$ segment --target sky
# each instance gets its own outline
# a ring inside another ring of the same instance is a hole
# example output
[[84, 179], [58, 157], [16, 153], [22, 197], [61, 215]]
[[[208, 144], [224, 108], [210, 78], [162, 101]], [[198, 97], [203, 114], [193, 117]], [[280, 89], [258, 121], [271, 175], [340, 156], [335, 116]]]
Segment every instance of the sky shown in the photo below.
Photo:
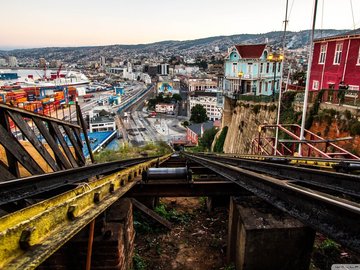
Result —
[[[187, 40], [213, 36], [249, 33], [264, 33], [272, 31], [281, 31], [283, 27], [286, 0], [63, 0], [59, 1], [41, 0], [6, 0], [1, 2], [0, 29], [0, 49], [26, 48], [64, 46], [83, 46], [150, 43], [165, 40]], [[360, 27], [360, 0], [319, 0], [316, 28], [329, 29], [351, 29]], [[289, 0], [289, 20], [288, 31], [299, 31], [311, 28], [312, 13], [314, 0]], [[354, 23], [353, 19], [351, 5], [353, 5]]]

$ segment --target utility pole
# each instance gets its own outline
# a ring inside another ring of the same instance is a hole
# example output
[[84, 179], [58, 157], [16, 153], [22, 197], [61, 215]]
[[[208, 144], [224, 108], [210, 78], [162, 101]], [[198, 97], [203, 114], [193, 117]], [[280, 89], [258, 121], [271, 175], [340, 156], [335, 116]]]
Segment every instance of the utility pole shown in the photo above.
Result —
[[286, 41], [286, 35], [288, 20], [288, 0], [286, 2], [286, 7], [284, 24], [284, 28], [282, 44], [283, 63], [282, 62], [281, 71], [279, 85], [280, 85], [278, 101], [277, 115], [276, 122], [276, 131], [275, 138], [274, 151], [274, 155], [277, 155], [278, 141], [279, 134], [280, 114], [281, 108], [282, 92], [283, 76], [285, 59]]
[[[314, 0], [314, 9], [312, 27], [312, 32], [311, 30], [309, 49], [308, 59], [307, 76], [305, 88], [305, 93], [303, 106], [302, 119], [300, 134], [300, 140], [304, 140], [305, 139], [304, 135], [306, 118], [306, 114], [308, 102], [308, 97], [310, 82], [310, 74], [313, 55], [313, 44], [315, 28], [316, 21], [316, 17], [318, 0]], [[302, 156], [302, 144], [300, 141], [298, 151], [300, 156]]]

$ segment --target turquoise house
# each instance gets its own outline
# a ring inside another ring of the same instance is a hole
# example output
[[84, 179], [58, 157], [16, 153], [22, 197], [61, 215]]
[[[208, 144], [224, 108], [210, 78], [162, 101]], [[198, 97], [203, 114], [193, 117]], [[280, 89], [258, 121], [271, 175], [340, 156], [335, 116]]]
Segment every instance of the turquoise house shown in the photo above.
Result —
[[235, 98], [239, 95], [246, 95], [269, 96], [273, 95], [274, 83], [275, 85], [275, 93], [279, 92], [279, 84], [281, 73], [281, 68], [282, 62], [275, 62], [269, 59], [269, 55], [271, 55], [271, 51], [267, 44], [256, 44], [252, 45], [236, 45], [228, 49], [228, 53], [225, 58], [224, 75], [221, 86], [225, 95], [231, 98]]

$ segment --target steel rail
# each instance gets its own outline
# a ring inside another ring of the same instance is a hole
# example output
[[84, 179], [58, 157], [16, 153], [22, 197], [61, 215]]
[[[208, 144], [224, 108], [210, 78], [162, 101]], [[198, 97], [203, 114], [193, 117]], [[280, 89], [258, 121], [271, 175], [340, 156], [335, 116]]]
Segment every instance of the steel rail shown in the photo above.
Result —
[[[240, 167], [249, 170], [274, 176], [297, 181], [322, 188], [325, 188], [349, 195], [360, 199], [360, 176], [314, 169], [272, 162], [265, 160], [255, 160], [245, 159], [216, 155], [216, 160], [228, 164]], [[200, 154], [199, 156], [208, 157], [204, 154]], [[215, 156], [209, 155], [213, 158]]]
[[140, 158], [96, 164], [92, 164], [87, 166], [69, 169], [41, 175], [34, 176], [1, 182], [0, 183], [0, 205], [1, 205], [27, 198], [48, 191], [58, 188], [65, 185], [80, 182], [92, 177], [117, 171], [146, 161], [155, 158], [147, 157], [145, 158]]
[[[81, 185], [74, 189], [38, 203], [29, 207], [0, 218], [0, 269], [34, 269], [82, 229], [90, 222], [133, 187], [139, 178], [135, 179], [144, 171], [158, 162], [159, 158], [154, 158], [144, 162], [130, 167], [106, 177]], [[160, 161], [167, 159], [169, 154], [160, 158]]]
[[184, 153], [188, 158], [214, 170], [219, 174], [237, 184], [278, 208], [294, 217], [345, 246], [357, 252], [360, 252], [360, 205], [352, 202], [306, 188], [294, 185], [291, 181], [280, 180], [269, 176], [223, 163], [212, 159]]

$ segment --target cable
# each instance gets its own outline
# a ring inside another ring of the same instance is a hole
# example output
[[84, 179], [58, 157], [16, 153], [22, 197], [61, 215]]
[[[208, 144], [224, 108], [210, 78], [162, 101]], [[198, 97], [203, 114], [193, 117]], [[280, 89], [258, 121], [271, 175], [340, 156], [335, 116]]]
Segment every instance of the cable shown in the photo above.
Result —
[[320, 37], [323, 37], [323, 26], [324, 12], [324, 0], [322, 2], [322, 7], [321, 22]]
[[350, 0], [351, 11], [352, 13], [353, 26], [353, 30], [355, 30], [355, 23], [354, 12], [353, 7], [352, 0]]
[[293, 7], [294, 3], [295, 0], [293, 0], [291, 4], [290, 11], [289, 12], [288, 21], [290, 18]]

